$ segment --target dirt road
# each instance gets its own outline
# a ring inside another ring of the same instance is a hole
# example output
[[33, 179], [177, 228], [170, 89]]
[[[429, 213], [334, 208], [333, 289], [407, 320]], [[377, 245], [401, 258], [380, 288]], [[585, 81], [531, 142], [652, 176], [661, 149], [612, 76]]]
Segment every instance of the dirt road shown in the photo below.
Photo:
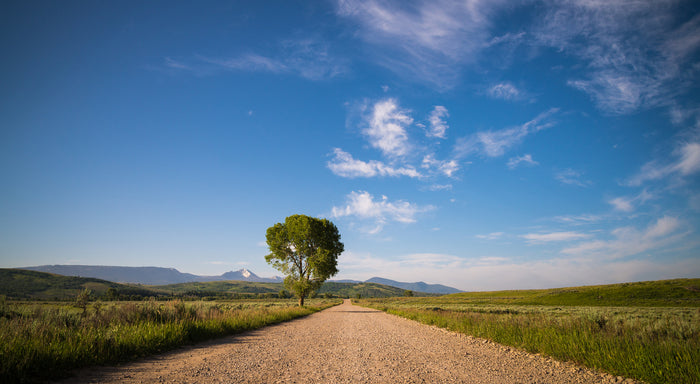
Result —
[[86, 370], [63, 383], [351, 383], [600, 383], [633, 382], [501, 346], [487, 341], [438, 329], [377, 311], [352, 305], [347, 301], [343, 304], [301, 319], [203, 344], [121, 366]]

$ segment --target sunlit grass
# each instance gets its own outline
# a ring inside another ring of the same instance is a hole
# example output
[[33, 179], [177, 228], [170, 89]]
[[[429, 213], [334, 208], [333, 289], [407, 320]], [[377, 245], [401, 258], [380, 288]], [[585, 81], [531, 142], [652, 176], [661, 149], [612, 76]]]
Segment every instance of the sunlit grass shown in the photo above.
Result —
[[339, 300], [311, 300], [305, 308], [298, 307], [294, 301], [187, 302], [177, 300], [166, 302], [151, 301], [102, 304], [98, 302], [90, 304], [85, 312], [68, 304], [0, 303], [0, 376], [3, 382], [19, 382], [61, 377], [72, 369], [86, 366], [113, 363], [168, 350], [183, 345], [253, 329], [307, 315], [340, 302]]
[[550, 356], [565, 361], [570, 361], [617, 375], [630, 377], [652, 383], [699, 383], [700, 377], [700, 308], [594, 307], [570, 306], [486, 305], [461, 303], [456, 299], [426, 299], [379, 299], [361, 300], [360, 304], [383, 310], [389, 313], [471, 335], [492, 340], [499, 343]]

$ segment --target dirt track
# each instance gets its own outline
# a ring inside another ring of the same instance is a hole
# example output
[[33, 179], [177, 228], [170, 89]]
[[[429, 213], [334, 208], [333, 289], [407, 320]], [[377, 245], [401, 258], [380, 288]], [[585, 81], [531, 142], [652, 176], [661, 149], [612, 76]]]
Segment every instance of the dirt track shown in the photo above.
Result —
[[606, 383], [633, 382], [504, 347], [493, 343], [428, 326], [373, 310], [352, 305], [347, 301], [343, 304], [301, 319], [203, 344], [121, 366], [85, 370], [63, 383], [352, 383]]

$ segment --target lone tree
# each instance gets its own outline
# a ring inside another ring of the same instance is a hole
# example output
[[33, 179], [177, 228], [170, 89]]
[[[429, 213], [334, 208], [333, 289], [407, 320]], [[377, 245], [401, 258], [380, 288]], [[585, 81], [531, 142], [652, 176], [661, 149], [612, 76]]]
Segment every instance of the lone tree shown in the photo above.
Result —
[[265, 256], [267, 262], [286, 275], [284, 282], [286, 288], [295, 293], [299, 299], [299, 306], [303, 306], [305, 298], [320, 288], [324, 281], [337, 273], [337, 259], [344, 249], [338, 229], [331, 221], [302, 215], [293, 215], [286, 218], [284, 223], [278, 223], [267, 229], [266, 240], [271, 253]]

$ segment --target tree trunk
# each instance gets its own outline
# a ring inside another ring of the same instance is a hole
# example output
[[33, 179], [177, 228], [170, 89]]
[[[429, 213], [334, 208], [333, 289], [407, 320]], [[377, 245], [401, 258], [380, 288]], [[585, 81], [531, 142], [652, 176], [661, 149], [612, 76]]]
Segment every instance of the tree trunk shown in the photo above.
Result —
[[299, 306], [302, 307], [303, 307], [304, 303], [304, 296], [300, 296], [299, 299]]

